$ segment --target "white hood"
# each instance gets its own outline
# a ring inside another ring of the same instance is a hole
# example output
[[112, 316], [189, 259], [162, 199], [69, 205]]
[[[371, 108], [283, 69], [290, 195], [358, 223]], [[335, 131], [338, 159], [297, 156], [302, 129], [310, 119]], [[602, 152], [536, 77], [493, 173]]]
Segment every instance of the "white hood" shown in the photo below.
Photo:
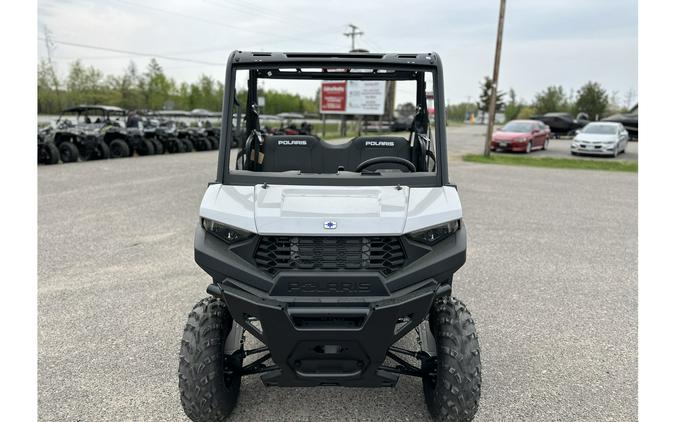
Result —
[[409, 190], [406, 186], [399, 189], [392, 187], [337, 187], [315, 186], [269, 186], [263, 189], [259, 184], [255, 189], [255, 219], [258, 232], [262, 234], [314, 234], [322, 232], [338, 235], [355, 235], [370, 231], [386, 234], [401, 233], [405, 224]]
[[239, 186], [211, 185], [206, 192], [200, 208], [200, 215], [234, 227], [261, 234], [274, 235], [398, 235], [462, 217], [461, 205], [456, 191], [453, 187], [417, 188], [386, 186], [349, 187], [341, 186], [286, 186], [274, 185]]
[[575, 137], [575, 141], [578, 141], [591, 143], [618, 142], [617, 134], [590, 134], [580, 133]]

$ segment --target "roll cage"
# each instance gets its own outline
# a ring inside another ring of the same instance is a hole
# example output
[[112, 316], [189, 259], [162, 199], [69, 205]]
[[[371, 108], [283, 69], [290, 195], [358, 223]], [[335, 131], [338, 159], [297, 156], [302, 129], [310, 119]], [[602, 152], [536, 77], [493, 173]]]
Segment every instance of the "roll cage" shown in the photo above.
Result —
[[[450, 184], [447, 169], [447, 159], [442, 66], [440, 58], [436, 53], [407, 54], [337, 53], [309, 53], [255, 52], [233, 51], [228, 58], [224, 90], [225, 94], [222, 115], [222, 126], [216, 183], [235, 185], [273, 184], [334, 185], [404, 185], [422, 187], [432, 187]], [[435, 171], [431, 173], [409, 173], [384, 177], [369, 177], [362, 174], [348, 172], [338, 175], [320, 173], [300, 176], [286, 172], [249, 174], [230, 170], [232, 148], [236, 130], [232, 121], [237, 108], [243, 108], [246, 119], [244, 139], [260, 135], [257, 84], [258, 79], [364, 80], [404, 80], [416, 82], [416, 103], [417, 112], [410, 128], [410, 138], [411, 147], [419, 135], [434, 143], [436, 153], [435, 162]], [[425, 72], [432, 74], [433, 81], [435, 118], [434, 130], [430, 133], [429, 114], [427, 110]], [[236, 99], [235, 85], [237, 70], [248, 71], [248, 89], [246, 104], [239, 104]]]

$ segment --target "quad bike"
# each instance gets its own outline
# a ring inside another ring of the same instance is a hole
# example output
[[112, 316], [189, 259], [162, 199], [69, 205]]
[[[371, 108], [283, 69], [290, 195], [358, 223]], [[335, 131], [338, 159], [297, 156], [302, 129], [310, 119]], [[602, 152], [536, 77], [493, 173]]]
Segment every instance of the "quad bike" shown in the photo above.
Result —
[[[445, 132], [442, 65], [438, 54], [325, 54], [234, 52], [229, 57], [226, 76], [223, 116], [232, 116], [237, 108], [234, 90], [240, 74], [249, 77], [245, 109], [246, 135], [242, 150], [233, 149], [235, 130], [232, 118], [223, 121], [217, 176], [204, 193], [194, 240], [195, 261], [209, 276], [208, 297], [198, 302], [189, 314], [181, 343], [178, 374], [181, 402], [186, 415], [195, 422], [224, 421], [236, 406], [242, 377], [259, 374], [263, 384], [272, 387], [394, 387], [401, 375], [421, 378], [423, 396], [434, 420], [470, 422], [477, 412], [481, 388], [480, 350], [474, 320], [464, 304], [452, 296], [453, 275], [466, 261], [466, 229], [456, 186], [449, 180]], [[334, 80], [403, 80], [415, 82], [417, 107], [408, 138], [397, 136], [362, 136], [337, 145], [309, 135], [263, 134], [260, 129], [257, 101], [258, 78]], [[427, 88], [434, 91], [436, 126], [430, 128], [426, 97]], [[251, 336], [261, 344], [253, 348], [245, 336]]]
[[38, 130], [38, 140], [37, 144], [38, 150], [38, 164], [56, 164], [60, 161], [60, 156], [58, 148], [54, 143], [53, 138], [54, 138], [53, 127], [49, 126], [49, 127]]
[[[63, 110], [49, 132], [49, 140], [42, 149], [42, 156], [46, 161], [47, 157], [44, 153], [48, 152], [45, 148], [53, 150], [52, 145], [58, 149], [60, 160], [64, 163], [83, 161], [106, 159], [110, 157], [110, 149], [105, 140], [106, 127], [112, 124], [110, 113], [120, 109], [116, 107], [80, 105]], [[50, 162], [59, 162], [50, 155]]]

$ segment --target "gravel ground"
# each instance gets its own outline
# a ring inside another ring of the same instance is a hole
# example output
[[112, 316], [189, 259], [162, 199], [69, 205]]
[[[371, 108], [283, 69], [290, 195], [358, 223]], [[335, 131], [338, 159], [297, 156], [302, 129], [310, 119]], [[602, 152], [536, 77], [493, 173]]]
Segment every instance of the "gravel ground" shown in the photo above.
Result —
[[[455, 294], [469, 305], [477, 324], [483, 357], [483, 393], [476, 421], [637, 421], [637, 174], [470, 164], [451, 159], [451, 172], [460, 189], [469, 235], [468, 261], [455, 277]], [[202, 193], [216, 172], [216, 152], [206, 152], [39, 167], [38, 336], [38, 404], [40, 421], [154, 421], [185, 420], [177, 392], [177, 357], [183, 325], [191, 306], [204, 295], [209, 279], [193, 262], [192, 237]], [[328, 387], [313, 389], [265, 388], [257, 377], [244, 378], [239, 404], [230, 420], [301, 421], [369, 420], [428, 421], [419, 380], [403, 377], [394, 389], [351, 389]], [[450, 130], [449, 148], [461, 152], [457, 135]], [[403, 340], [412, 346], [412, 337]]]

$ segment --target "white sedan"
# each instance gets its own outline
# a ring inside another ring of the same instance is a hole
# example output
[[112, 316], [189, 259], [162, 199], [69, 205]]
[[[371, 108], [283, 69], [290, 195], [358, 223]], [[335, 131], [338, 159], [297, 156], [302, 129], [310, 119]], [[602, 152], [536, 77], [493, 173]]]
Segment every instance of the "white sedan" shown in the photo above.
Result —
[[625, 153], [629, 137], [628, 132], [621, 123], [611, 122], [593, 122], [588, 124], [582, 129], [578, 131], [571, 145], [571, 155], [585, 154], [600, 155], [609, 155], [616, 157], [621, 153]]

